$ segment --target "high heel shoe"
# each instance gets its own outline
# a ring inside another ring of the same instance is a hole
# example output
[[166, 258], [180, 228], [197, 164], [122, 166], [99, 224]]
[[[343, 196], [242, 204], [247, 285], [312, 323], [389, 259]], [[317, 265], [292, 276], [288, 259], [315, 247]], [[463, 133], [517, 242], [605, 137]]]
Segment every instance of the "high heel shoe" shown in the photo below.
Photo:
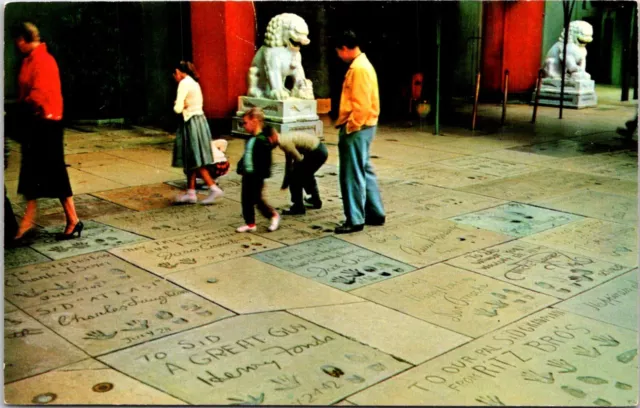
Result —
[[67, 234], [63, 232], [64, 233], [58, 233], [56, 236], [56, 241], [60, 241], [74, 239], [77, 232], [79, 238], [81, 237], [81, 233], [84, 227], [84, 225], [81, 220], [77, 222], [79, 223], [76, 224], [71, 232]]

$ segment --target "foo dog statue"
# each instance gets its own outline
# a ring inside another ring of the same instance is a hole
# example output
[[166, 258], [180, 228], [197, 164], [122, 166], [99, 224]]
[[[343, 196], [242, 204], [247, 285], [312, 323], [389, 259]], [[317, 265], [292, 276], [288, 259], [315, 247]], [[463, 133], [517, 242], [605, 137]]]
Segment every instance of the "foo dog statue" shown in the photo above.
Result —
[[[592, 77], [586, 72], [586, 56], [587, 54], [586, 45], [593, 41], [593, 29], [591, 25], [584, 21], [572, 21], [569, 26], [569, 37], [567, 45], [565, 79], [578, 80], [588, 80]], [[544, 71], [545, 77], [560, 79], [562, 74], [562, 59], [564, 43], [564, 28], [559, 39], [552, 47], [547, 54], [544, 66]]]
[[[285, 100], [291, 97], [302, 99], [314, 99], [312, 83], [305, 76], [301, 61], [300, 47], [310, 43], [308, 37], [309, 31], [306, 22], [299, 16], [289, 13], [284, 13], [276, 16], [271, 19], [267, 27], [264, 45], [260, 47], [253, 60], [248, 75], [248, 95], [252, 97], [265, 98], [275, 100]], [[288, 75], [294, 78], [294, 87], [290, 92], [285, 86], [285, 79]]]

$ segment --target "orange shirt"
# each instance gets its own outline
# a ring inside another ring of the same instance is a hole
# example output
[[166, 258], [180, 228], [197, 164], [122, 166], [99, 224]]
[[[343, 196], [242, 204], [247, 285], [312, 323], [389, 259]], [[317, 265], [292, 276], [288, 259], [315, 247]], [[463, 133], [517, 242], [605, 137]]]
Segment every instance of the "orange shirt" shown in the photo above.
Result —
[[46, 44], [40, 43], [29, 55], [25, 57], [22, 63], [19, 75], [19, 101], [29, 103], [41, 118], [51, 120], [61, 120], [63, 112], [63, 103], [60, 79], [58, 67], [54, 58], [47, 51]]
[[340, 103], [339, 115], [336, 125], [339, 126], [346, 124], [346, 133], [349, 134], [360, 130], [364, 126], [373, 126], [377, 125], [380, 109], [378, 83], [376, 72], [364, 53], [360, 53], [352, 62], [346, 75], [343, 85]]

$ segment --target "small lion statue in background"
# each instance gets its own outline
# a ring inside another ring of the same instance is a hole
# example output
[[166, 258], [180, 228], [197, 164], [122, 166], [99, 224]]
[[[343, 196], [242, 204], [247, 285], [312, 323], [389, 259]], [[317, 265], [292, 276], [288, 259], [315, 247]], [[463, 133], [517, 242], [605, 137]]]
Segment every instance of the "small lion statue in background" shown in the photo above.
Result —
[[[285, 100], [291, 97], [302, 99], [314, 99], [312, 83], [305, 76], [301, 61], [300, 47], [311, 43], [308, 38], [309, 30], [305, 21], [299, 16], [289, 13], [284, 13], [273, 17], [268, 24], [264, 44], [258, 51], [252, 61], [248, 76], [248, 95], [252, 97], [280, 100]], [[285, 78], [292, 75], [294, 82], [293, 90], [289, 91], [285, 86]]]
[[[567, 52], [566, 69], [565, 73], [567, 79], [578, 80], [588, 80], [592, 77], [586, 71], [586, 58], [587, 54], [586, 45], [593, 41], [593, 28], [588, 22], [580, 21], [572, 21], [569, 26], [569, 39], [567, 45]], [[552, 47], [547, 54], [544, 66], [544, 71], [545, 77], [552, 78], [561, 78], [562, 74], [562, 59], [564, 43], [564, 28], [559, 39]]]

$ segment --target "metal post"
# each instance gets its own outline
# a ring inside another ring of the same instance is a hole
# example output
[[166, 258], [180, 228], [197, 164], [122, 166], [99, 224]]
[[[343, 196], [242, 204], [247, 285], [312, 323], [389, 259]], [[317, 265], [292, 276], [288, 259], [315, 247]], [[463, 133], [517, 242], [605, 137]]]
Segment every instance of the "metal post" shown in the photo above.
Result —
[[531, 123], [535, 124], [536, 120], [538, 107], [539, 103], [540, 90], [541, 86], [542, 76], [544, 71], [545, 70], [541, 69], [539, 71], [537, 80], [536, 85], [536, 89], [534, 101], [534, 106], [532, 118]]
[[472, 117], [472, 130], [475, 130], [477, 114], [478, 104], [480, 86], [481, 74], [479, 71], [476, 76], [476, 84], [475, 88], [474, 101]]
[[436, 71], [436, 91], [435, 106], [436, 110], [435, 115], [435, 135], [439, 135], [440, 127], [440, 66], [441, 60], [440, 56], [441, 52], [441, 31], [440, 10], [438, 4], [438, 9], [436, 19], [436, 46], [437, 50], [436, 63], [437, 64]]
[[621, 97], [621, 101], [629, 101], [629, 93], [631, 78], [631, 59], [633, 43], [633, 37], [635, 25], [635, 18], [636, 10], [633, 6], [630, 15], [630, 23], [628, 26], [629, 34], [625, 42], [623, 53], [623, 71], [621, 89], [622, 92]]
[[566, 70], [566, 56], [568, 41], [569, 32], [569, 28], [573, 7], [575, 4], [575, 0], [563, 0], [564, 18], [564, 40], [563, 49], [562, 66], [561, 89], [559, 111], [559, 119], [562, 119], [563, 115], [564, 95], [565, 84]]
[[508, 85], [509, 69], [505, 70], [504, 85], [504, 92], [503, 101], [502, 112], [501, 125], [503, 126], [505, 122], [506, 118], [507, 101], [508, 97]]

